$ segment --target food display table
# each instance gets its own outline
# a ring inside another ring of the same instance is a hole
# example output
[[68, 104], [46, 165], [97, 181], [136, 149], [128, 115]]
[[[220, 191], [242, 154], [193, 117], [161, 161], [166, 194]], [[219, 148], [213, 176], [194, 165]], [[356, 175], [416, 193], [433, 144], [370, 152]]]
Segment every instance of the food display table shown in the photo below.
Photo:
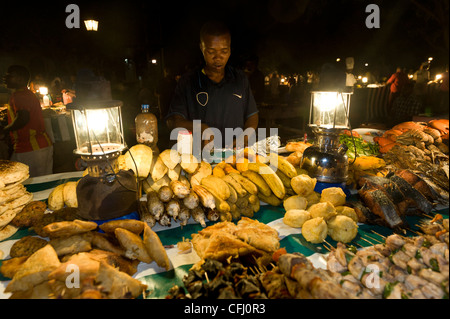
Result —
[[[141, 262], [138, 266], [138, 271], [132, 276], [147, 285], [147, 290], [143, 298], [154, 299], [165, 298], [168, 294], [168, 290], [175, 285], [183, 286], [182, 279], [188, 272], [192, 265], [200, 260], [194, 249], [182, 254], [176, 244], [184, 239], [190, 239], [192, 234], [200, 231], [203, 227], [191, 218], [186, 226], [182, 227], [175, 222], [169, 227], [164, 227], [157, 224], [152, 228], [158, 235], [167, 252], [171, 265], [168, 271], [157, 266], [155, 262], [149, 264]], [[261, 210], [256, 213], [254, 218], [261, 222], [271, 226], [278, 231], [281, 248], [285, 248], [288, 253], [299, 252], [305, 255], [313, 263], [315, 267], [326, 268], [326, 255], [330, 249], [330, 245], [336, 247], [336, 242], [327, 237], [327, 243], [315, 244], [307, 242], [301, 234], [301, 228], [293, 228], [284, 224], [282, 220], [285, 211], [282, 205], [275, 207], [261, 202]], [[34, 200], [46, 201], [50, 193], [56, 186], [69, 181], [75, 181], [82, 177], [82, 172], [70, 172], [28, 179], [24, 184], [28, 191], [34, 194]], [[393, 233], [391, 229], [379, 226], [358, 223], [358, 234], [354, 240], [349, 243], [357, 248], [369, 246], [379, 243], [383, 240], [380, 235], [387, 236]], [[9, 251], [14, 242], [25, 236], [37, 236], [31, 229], [20, 228], [12, 237], [0, 242], [0, 249], [3, 253], [3, 260], [10, 258]], [[413, 216], [408, 216], [407, 221], [411, 227], [405, 236], [415, 236], [418, 229], [417, 224], [425, 217]], [[3, 292], [10, 279], [0, 276], [0, 298], [5, 299], [11, 295]], [[438, 204], [433, 212], [441, 214], [444, 218], [448, 218], [449, 208]], [[352, 189], [350, 199], [357, 196], [356, 191]], [[207, 225], [211, 225], [215, 222], [207, 222]]]

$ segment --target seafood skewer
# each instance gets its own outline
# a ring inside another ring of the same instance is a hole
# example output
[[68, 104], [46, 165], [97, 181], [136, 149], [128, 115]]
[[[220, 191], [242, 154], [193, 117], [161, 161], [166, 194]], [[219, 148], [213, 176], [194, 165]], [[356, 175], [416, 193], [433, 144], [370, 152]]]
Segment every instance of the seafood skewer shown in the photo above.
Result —
[[[415, 237], [405, 237], [395, 234], [386, 237], [374, 232], [385, 239], [385, 243], [363, 248], [357, 252], [355, 257], [349, 261], [336, 257], [346, 250], [345, 245], [340, 243], [336, 249], [328, 255], [327, 266], [330, 271], [337, 271], [342, 274], [342, 286], [362, 296], [380, 298], [448, 298], [449, 289], [448, 285], [449, 273], [448, 224], [448, 219], [437, 218], [435, 222], [421, 224], [421, 229], [426, 234]], [[368, 274], [374, 269], [383, 274], [378, 280], [378, 288], [372, 287], [373, 282], [368, 281]], [[352, 283], [345, 283], [346, 279]], [[348, 277], [349, 272], [353, 277]]]

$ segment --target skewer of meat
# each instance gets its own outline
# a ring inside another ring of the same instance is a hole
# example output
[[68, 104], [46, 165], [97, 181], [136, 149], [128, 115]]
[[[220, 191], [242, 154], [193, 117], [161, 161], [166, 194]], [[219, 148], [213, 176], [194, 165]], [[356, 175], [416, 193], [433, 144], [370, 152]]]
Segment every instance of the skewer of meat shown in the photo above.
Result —
[[[349, 261], [345, 257], [345, 245], [340, 244], [329, 254], [327, 266], [330, 271], [336, 271], [342, 274], [341, 284], [343, 288], [357, 294], [361, 297], [393, 298], [437, 298], [448, 297], [448, 275], [449, 271], [448, 250], [448, 244], [436, 237], [439, 228], [429, 226], [428, 230], [429, 234], [415, 237], [405, 237], [395, 234], [385, 237], [385, 243], [363, 248]], [[377, 287], [366, 283], [371, 275], [367, 270], [368, 266], [375, 267], [383, 276], [378, 278]], [[363, 288], [354, 280], [359, 278]]]

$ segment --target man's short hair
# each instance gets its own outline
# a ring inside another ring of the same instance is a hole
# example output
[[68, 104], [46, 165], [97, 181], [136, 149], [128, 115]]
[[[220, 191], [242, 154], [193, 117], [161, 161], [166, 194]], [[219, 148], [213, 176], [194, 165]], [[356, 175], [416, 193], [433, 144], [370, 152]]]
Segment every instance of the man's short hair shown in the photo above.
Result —
[[16, 75], [20, 80], [21, 78], [21, 83], [27, 86], [30, 80], [30, 73], [27, 68], [21, 65], [13, 65], [8, 68], [8, 73], [12, 73]]
[[207, 36], [215, 36], [230, 35], [230, 31], [226, 24], [221, 21], [213, 20], [214, 21], [209, 21], [205, 23], [202, 27], [200, 31], [200, 41], [203, 41], [204, 37]]

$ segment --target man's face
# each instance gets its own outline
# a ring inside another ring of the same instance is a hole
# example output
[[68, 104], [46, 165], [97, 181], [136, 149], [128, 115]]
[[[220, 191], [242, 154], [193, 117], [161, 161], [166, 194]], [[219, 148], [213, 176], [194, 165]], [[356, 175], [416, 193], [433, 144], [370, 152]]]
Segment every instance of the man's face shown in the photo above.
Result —
[[13, 72], [7, 71], [5, 75], [4, 76], [3, 80], [6, 85], [8, 89], [15, 89], [19, 87], [21, 82], [19, 77]]
[[207, 67], [215, 71], [219, 71], [224, 70], [231, 53], [231, 39], [230, 35], [212, 36], [208, 35], [203, 38], [200, 44], [200, 47], [204, 57], [205, 61]]

